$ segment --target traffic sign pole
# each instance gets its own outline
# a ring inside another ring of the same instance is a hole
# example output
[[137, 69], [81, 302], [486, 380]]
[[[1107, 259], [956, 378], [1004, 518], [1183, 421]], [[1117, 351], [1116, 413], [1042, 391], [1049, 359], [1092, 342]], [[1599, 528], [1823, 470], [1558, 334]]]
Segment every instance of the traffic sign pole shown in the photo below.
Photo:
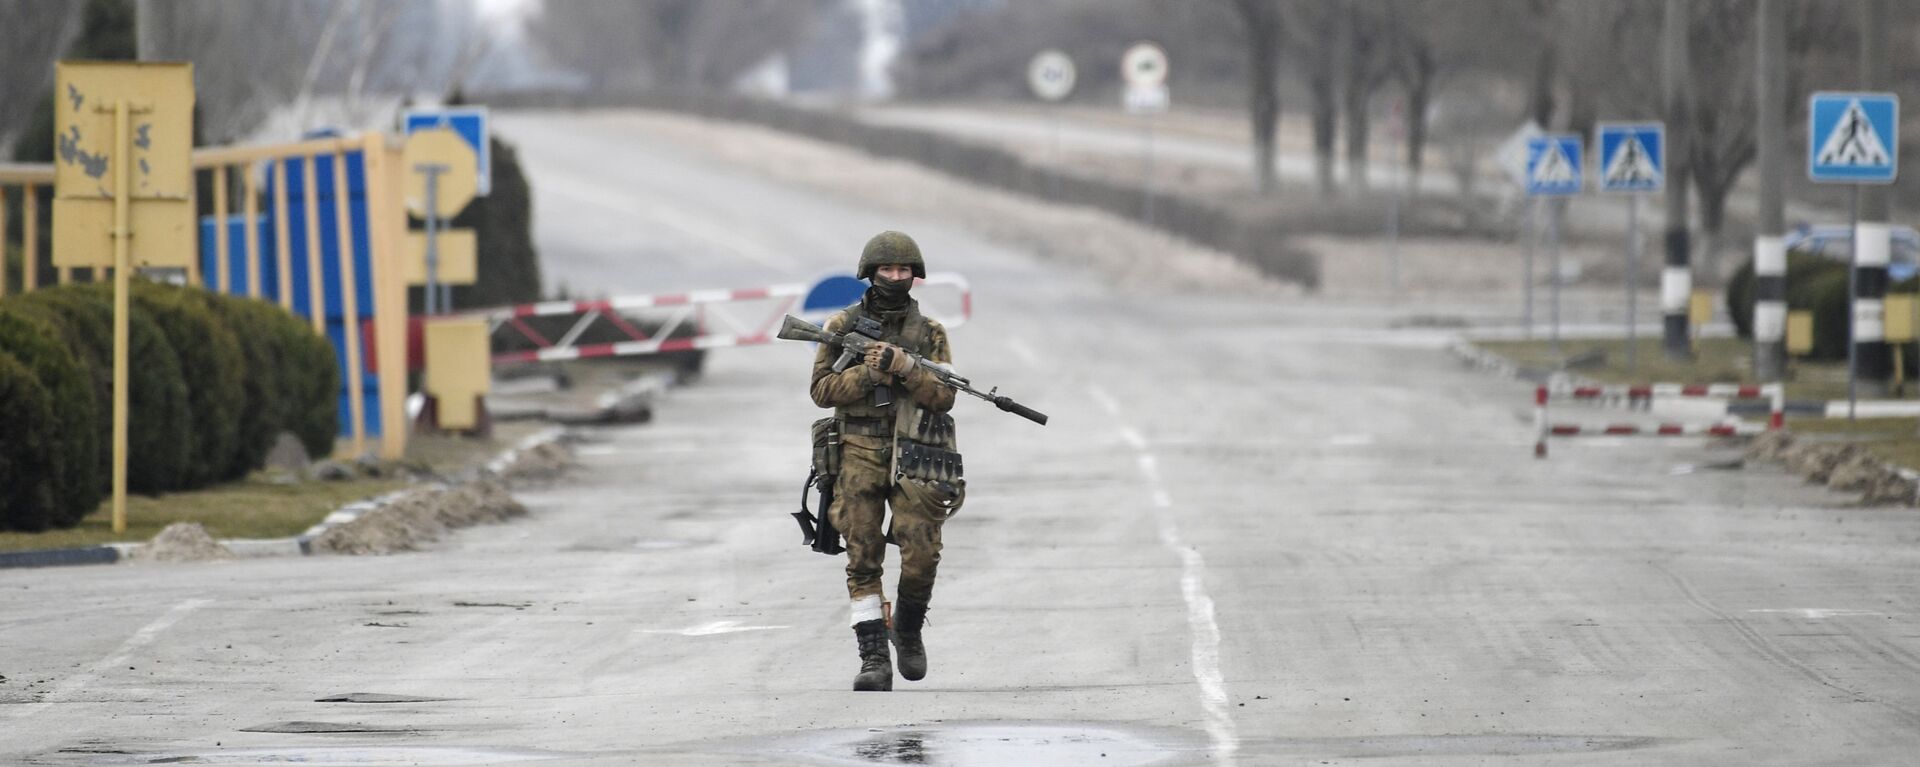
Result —
[[1886, 244], [1875, 228], [1872, 259], [1863, 258], [1860, 220], [1861, 184], [1893, 184], [1898, 170], [1899, 119], [1898, 97], [1890, 93], [1822, 92], [1810, 96], [1807, 166], [1809, 179], [1816, 182], [1845, 183], [1853, 187], [1850, 217], [1852, 245], [1849, 261], [1848, 388], [1849, 420], [1856, 418], [1859, 379], [1864, 372], [1880, 385], [1889, 371], [1883, 322], [1879, 316], [1886, 286]]
[[1859, 248], [1860, 244], [1859, 229], [1860, 185], [1853, 184], [1850, 209], [1850, 235], [1851, 239], [1848, 274], [1848, 312], [1849, 334], [1847, 367], [1848, 377], [1848, 420], [1857, 421], [1858, 378], [1859, 350], [1858, 325]]
[[426, 284], [424, 297], [426, 315], [433, 316], [448, 308], [441, 305], [439, 278], [439, 236], [438, 191], [440, 175], [448, 171], [450, 167], [440, 164], [419, 164], [413, 169], [425, 176], [425, 199], [426, 213], [424, 217], [425, 235]]
[[1558, 361], [1561, 357], [1561, 299], [1563, 274], [1560, 250], [1560, 221], [1565, 201], [1556, 199], [1550, 205], [1548, 217], [1548, 243], [1551, 274], [1551, 345], [1553, 357]]
[[1630, 375], [1637, 373], [1637, 304], [1638, 270], [1641, 253], [1641, 239], [1638, 212], [1641, 200], [1637, 194], [1628, 198], [1628, 219], [1629, 241], [1626, 277], [1627, 310], [1626, 323], [1627, 336], [1626, 351], [1627, 366]]
[[130, 174], [131, 160], [129, 104], [124, 100], [114, 102], [113, 184], [114, 188], [114, 307], [113, 451], [112, 530], [116, 535], [125, 533], [127, 528], [126, 508], [129, 405], [129, 326], [131, 278], [131, 191]]
[[1524, 297], [1523, 320], [1524, 337], [1530, 340], [1533, 336], [1535, 298], [1535, 260], [1536, 256], [1538, 199], [1530, 197], [1527, 202], [1524, 241], [1524, 270], [1523, 289]]

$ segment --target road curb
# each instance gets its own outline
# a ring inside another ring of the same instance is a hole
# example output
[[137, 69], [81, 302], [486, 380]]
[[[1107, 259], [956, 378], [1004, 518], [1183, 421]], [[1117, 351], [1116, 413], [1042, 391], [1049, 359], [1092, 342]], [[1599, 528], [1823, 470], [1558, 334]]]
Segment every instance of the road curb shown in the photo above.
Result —
[[[344, 505], [299, 535], [273, 539], [225, 539], [218, 541], [237, 557], [244, 559], [312, 555], [312, 541], [332, 528], [352, 521], [416, 490], [416, 486]], [[0, 569], [116, 564], [135, 558], [148, 544], [136, 542], [58, 549], [48, 549], [0, 553]], [[490, 460], [481, 471], [486, 475], [502, 476], [522, 454], [544, 445], [565, 440], [567, 432], [563, 427], [553, 427], [529, 436]]]

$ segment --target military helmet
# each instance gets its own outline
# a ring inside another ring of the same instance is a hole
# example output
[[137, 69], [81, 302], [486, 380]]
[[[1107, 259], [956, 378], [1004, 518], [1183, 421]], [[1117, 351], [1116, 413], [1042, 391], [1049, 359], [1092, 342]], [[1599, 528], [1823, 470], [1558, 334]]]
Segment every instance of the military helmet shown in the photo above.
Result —
[[926, 278], [926, 271], [920, 251], [914, 240], [904, 233], [888, 230], [880, 233], [871, 238], [863, 248], [856, 277], [863, 280], [872, 277], [881, 265], [898, 264], [910, 266], [915, 277]]

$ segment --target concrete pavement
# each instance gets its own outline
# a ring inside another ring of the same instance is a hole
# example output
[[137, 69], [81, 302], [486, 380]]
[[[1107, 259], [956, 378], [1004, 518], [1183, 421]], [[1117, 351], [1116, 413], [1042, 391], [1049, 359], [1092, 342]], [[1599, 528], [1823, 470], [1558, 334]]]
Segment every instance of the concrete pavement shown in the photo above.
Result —
[[[1864, 509], [1773, 470], [1674, 472], [1710, 450], [1700, 441], [1563, 443], [1549, 462], [1531, 460], [1525, 386], [1469, 373], [1445, 354], [1446, 330], [1392, 327], [1395, 311], [1371, 304], [1127, 292], [929, 217], [898, 217], [826, 191], [772, 183], [592, 115], [498, 114], [529, 167], [548, 272], [616, 292], [742, 285], [846, 268], [868, 234], [889, 226], [916, 234], [936, 268], [964, 271], [976, 288], [975, 319], [953, 334], [961, 372], [1052, 415], [1044, 429], [967, 399], [955, 406], [971, 482], [968, 504], [951, 523], [928, 638], [933, 673], [888, 695], [846, 692], [856, 662], [838, 561], [803, 550], [790, 519], [805, 472], [808, 348], [795, 344], [714, 352], [701, 382], [667, 395], [650, 424], [593, 431], [570, 478], [521, 494], [529, 519], [460, 533], [425, 554], [0, 572], [0, 762], [36, 764], [258, 763], [299, 759], [332, 764], [1273, 764], [1368, 759], [1370, 763], [1899, 763], [1920, 747], [1919, 519], [1908, 510]], [[443, 700], [383, 703], [316, 702], [354, 691]], [[574, 184], [605, 175], [589, 205]]]

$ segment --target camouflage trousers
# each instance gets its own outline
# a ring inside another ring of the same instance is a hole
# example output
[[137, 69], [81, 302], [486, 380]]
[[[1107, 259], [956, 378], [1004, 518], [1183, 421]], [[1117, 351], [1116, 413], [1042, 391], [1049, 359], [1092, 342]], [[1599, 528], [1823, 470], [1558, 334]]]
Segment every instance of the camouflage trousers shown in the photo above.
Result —
[[855, 602], [868, 595], [884, 598], [883, 578], [886, 549], [886, 509], [891, 506], [893, 513], [890, 532], [900, 551], [900, 573], [897, 591], [898, 599], [929, 604], [940, 558], [942, 528], [946, 515], [942, 510], [910, 500], [895, 484], [891, 475], [891, 439], [886, 437], [851, 435], [843, 437], [842, 463], [830, 519], [843, 537], [849, 561], [846, 567], [848, 594]]

